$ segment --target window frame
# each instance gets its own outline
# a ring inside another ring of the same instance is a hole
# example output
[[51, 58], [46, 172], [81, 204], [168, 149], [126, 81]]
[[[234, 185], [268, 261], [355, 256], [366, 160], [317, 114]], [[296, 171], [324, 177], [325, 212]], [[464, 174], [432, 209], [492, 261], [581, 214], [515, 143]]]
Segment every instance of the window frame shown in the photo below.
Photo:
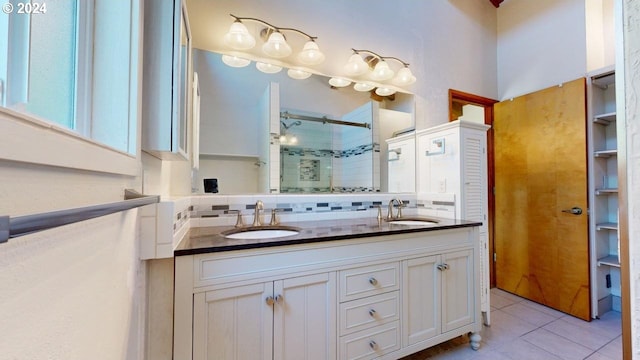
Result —
[[93, 19], [84, 15], [94, 14], [99, 7], [109, 5], [98, 0], [90, 1], [80, 0], [85, 6], [79, 7], [79, 25], [92, 30], [90, 34], [84, 31], [78, 31], [77, 42], [85, 48], [78, 53], [78, 62], [83, 62], [76, 75], [76, 95], [76, 104], [75, 129], [70, 129], [32, 114], [28, 114], [9, 108], [0, 106], [0, 160], [59, 167], [73, 169], [130, 176], [140, 176], [140, 142], [142, 51], [142, 9], [141, 0], [130, 1], [131, 10], [130, 55], [129, 61], [128, 100], [128, 111], [130, 132], [127, 140], [129, 152], [120, 150], [90, 138], [92, 125], [91, 112], [92, 86], [101, 86], [93, 83], [93, 40]]

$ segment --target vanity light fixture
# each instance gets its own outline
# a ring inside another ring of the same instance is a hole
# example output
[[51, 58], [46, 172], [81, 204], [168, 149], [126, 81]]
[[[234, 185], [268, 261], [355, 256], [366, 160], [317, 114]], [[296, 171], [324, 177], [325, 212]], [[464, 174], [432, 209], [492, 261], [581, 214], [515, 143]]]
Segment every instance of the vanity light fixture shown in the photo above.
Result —
[[230, 14], [235, 20], [231, 26], [228, 33], [224, 36], [224, 41], [226, 45], [238, 50], [249, 50], [255, 46], [255, 40], [242, 21], [252, 21], [257, 22], [266, 26], [259, 34], [268, 40], [262, 45], [262, 51], [268, 56], [275, 58], [284, 58], [289, 56], [293, 51], [287, 42], [283, 32], [294, 32], [302, 35], [308, 39], [303, 48], [296, 58], [305, 65], [316, 65], [322, 63], [325, 58], [324, 54], [319, 50], [318, 45], [314, 42], [317, 38], [297, 29], [278, 27], [257, 18], [240, 17]]
[[[369, 78], [375, 81], [385, 81], [391, 79], [395, 85], [402, 86], [413, 84], [416, 80], [409, 68], [409, 64], [395, 57], [382, 56], [369, 50], [364, 50], [352, 49], [353, 53], [344, 67], [344, 70], [347, 75], [358, 76], [368, 73]], [[387, 61], [388, 59], [394, 60], [402, 64], [403, 67], [396, 73], [391, 69]], [[363, 60], [362, 54], [368, 54]]]
[[388, 96], [393, 95], [396, 91], [389, 88], [383, 87], [378, 87], [377, 89], [376, 87], [375, 93], [380, 96]]
[[250, 64], [250, 60], [244, 59], [236, 56], [228, 55], [222, 55], [222, 60], [226, 65], [239, 68], [248, 66]]

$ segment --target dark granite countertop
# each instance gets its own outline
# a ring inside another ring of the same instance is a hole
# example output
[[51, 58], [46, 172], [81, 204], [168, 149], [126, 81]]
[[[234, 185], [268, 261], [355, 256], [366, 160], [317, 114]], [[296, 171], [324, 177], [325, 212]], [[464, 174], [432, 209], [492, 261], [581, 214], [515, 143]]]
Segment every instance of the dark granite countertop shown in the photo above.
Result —
[[221, 233], [234, 229], [234, 226], [225, 226], [192, 228], [178, 245], [174, 251], [175, 256], [188, 255], [216, 252], [259, 248], [328, 241], [335, 241], [367, 237], [441, 230], [465, 227], [482, 226], [481, 222], [437, 218], [429, 217], [438, 221], [438, 223], [426, 223], [422, 225], [403, 225], [395, 224], [384, 221], [379, 222], [376, 218], [345, 219], [335, 220], [296, 222], [285, 222], [280, 225], [299, 228], [299, 234], [289, 236], [265, 239], [228, 239]]

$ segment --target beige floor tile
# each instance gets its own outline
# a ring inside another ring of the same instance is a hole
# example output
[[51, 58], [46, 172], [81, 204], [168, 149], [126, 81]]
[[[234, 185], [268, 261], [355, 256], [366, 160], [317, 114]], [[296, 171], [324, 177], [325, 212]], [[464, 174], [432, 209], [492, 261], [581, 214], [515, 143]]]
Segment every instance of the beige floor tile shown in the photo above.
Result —
[[481, 333], [482, 338], [482, 342], [487, 344], [488, 346], [496, 348], [521, 336], [531, 331], [535, 330], [537, 326], [500, 310], [491, 313], [491, 327], [484, 327]]
[[526, 341], [564, 360], [581, 360], [592, 354], [594, 352], [588, 348], [542, 328], [531, 332], [522, 337]]
[[571, 341], [582, 345], [594, 351], [599, 349], [611, 341], [612, 339], [601, 334], [594, 330], [595, 326], [591, 328], [586, 325], [590, 323], [584, 322], [585, 324], [577, 325], [573, 320], [567, 321], [566, 317], [554, 321], [544, 326], [543, 328], [567, 339]]
[[507, 344], [496, 350], [500, 353], [512, 359], [523, 360], [560, 360], [562, 359], [550, 353], [545, 350], [522, 339], [518, 339]]
[[607, 357], [608, 359], [615, 360], [621, 360], [623, 356], [622, 353], [622, 338], [623, 337], [619, 336], [598, 350], [597, 352], [602, 355]]
[[500, 310], [504, 311], [504, 312], [526, 321], [530, 323], [539, 327], [546, 325], [557, 319], [552, 316], [528, 306], [524, 305], [522, 301], [505, 307]]

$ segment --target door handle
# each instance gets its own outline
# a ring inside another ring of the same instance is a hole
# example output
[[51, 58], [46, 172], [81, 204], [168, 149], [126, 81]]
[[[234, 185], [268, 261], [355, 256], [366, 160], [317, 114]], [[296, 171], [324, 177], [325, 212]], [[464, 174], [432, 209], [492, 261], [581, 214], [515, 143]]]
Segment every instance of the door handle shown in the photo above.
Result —
[[574, 215], [580, 215], [584, 212], [583, 211], [580, 207], [573, 207], [570, 209], [563, 209], [562, 212], [567, 213]]

